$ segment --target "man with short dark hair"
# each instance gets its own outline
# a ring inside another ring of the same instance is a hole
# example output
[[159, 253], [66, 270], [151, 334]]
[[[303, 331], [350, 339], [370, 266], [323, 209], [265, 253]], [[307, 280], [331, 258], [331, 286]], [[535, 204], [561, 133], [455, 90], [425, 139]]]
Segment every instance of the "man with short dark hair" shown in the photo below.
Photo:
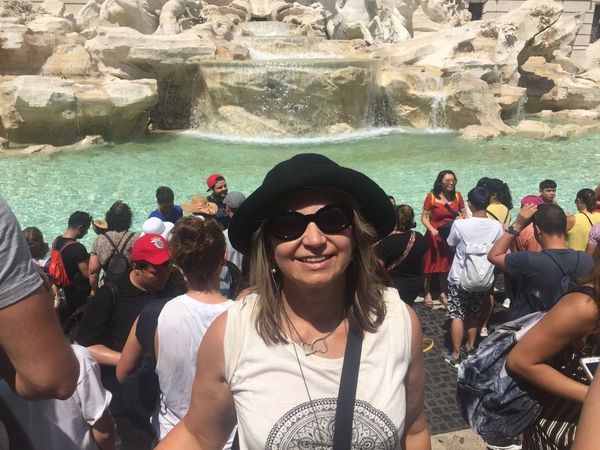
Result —
[[557, 183], [553, 180], [547, 179], [540, 182], [539, 186], [540, 198], [547, 204], [554, 204], [557, 191]]
[[88, 212], [76, 211], [69, 217], [67, 230], [63, 234], [55, 239], [52, 245], [53, 249], [59, 251], [68, 276], [72, 284], [64, 287], [56, 286], [63, 289], [66, 305], [61, 305], [60, 311], [61, 319], [63, 322], [81, 306], [86, 302], [91, 291], [91, 286], [89, 280], [89, 255], [84, 245], [77, 241], [86, 235], [91, 224], [92, 218]]
[[160, 219], [161, 221], [174, 223], [183, 216], [183, 211], [180, 205], [174, 204], [174, 194], [171, 188], [164, 186], [160, 186], [156, 191], [156, 199], [158, 208], [153, 211], [149, 214], [148, 218], [156, 217]]
[[211, 191], [211, 193], [208, 197], [208, 201], [217, 204], [218, 210], [214, 218], [221, 226], [224, 230], [228, 227], [230, 219], [225, 208], [224, 200], [228, 193], [228, 187], [225, 178], [219, 174], [211, 174], [206, 181], [208, 187], [207, 191]]
[[[488, 260], [511, 277], [515, 292], [511, 318], [516, 319], [532, 312], [551, 309], [564, 292], [562, 284], [564, 276], [571, 276], [575, 279], [581, 279], [588, 274], [593, 265], [592, 257], [582, 251], [575, 251], [566, 246], [566, 217], [562, 208], [553, 204], [524, 204], [515, 222], [509, 226], [501, 238], [497, 241], [488, 254]], [[534, 235], [542, 248], [542, 252], [525, 252], [508, 253], [513, 241], [528, 224], [533, 223]]]

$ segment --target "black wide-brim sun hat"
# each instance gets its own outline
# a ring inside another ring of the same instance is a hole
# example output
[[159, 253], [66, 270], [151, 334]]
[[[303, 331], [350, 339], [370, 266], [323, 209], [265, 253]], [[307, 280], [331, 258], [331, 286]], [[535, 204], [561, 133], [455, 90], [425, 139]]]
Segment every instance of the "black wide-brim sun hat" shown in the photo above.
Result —
[[252, 243], [252, 236], [260, 226], [275, 201], [285, 195], [300, 188], [315, 187], [335, 188], [348, 193], [353, 197], [359, 206], [359, 210], [367, 222], [373, 226], [380, 237], [384, 237], [394, 229], [396, 220], [394, 208], [385, 192], [375, 182], [365, 175], [352, 169], [343, 167], [322, 155], [309, 153], [303, 153], [279, 163], [267, 173], [261, 186], [254, 191], [240, 206], [235, 213], [228, 228], [228, 236], [233, 247], [244, 254], [249, 254]]

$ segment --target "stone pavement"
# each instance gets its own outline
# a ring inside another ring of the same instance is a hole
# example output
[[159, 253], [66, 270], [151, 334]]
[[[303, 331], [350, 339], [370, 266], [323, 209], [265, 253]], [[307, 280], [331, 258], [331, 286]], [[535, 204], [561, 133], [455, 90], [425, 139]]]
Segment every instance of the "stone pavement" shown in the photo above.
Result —
[[[415, 310], [420, 319], [424, 338], [433, 338], [433, 348], [425, 353], [425, 370], [426, 374], [425, 401], [432, 438], [432, 450], [482, 450], [486, 448], [482, 440], [473, 433], [461, 416], [456, 405], [456, 388], [457, 370], [446, 363], [440, 355], [443, 350], [450, 347], [449, 322], [446, 318], [446, 311], [438, 305], [433, 310], [425, 309], [421, 299], [417, 299]], [[507, 321], [505, 309], [497, 307], [489, 324]]]

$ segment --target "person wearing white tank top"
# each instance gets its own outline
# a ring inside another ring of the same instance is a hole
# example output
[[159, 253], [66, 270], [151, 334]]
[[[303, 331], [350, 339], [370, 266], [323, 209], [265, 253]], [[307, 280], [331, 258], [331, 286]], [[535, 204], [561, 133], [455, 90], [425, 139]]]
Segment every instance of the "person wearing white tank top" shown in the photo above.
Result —
[[350, 327], [362, 331], [363, 340], [352, 420], [351, 449], [429, 450], [431, 446], [424, 404], [424, 371], [420, 326], [415, 314], [400, 298], [395, 289], [385, 288], [372, 246], [375, 241], [390, 232], [395, 226], [395, 212], [384, 191], [364, 174], [340, 166], [322, 155], [302, 154], [276, 165], [266, 176], [261, 186], [240, 206], [229, 227], [229, 237], [234, 248], [251, 257], [250, 281], [252, 292], [215, 320], [206, 333], [200, 348], [190, 407], [186, 416], [167, 436], [156, 449], [220, 449], [237, 422], [239, 449], [333, 449], [336, 409], [344, 355]]
[[[188, 216], [177, 221], [172, 231], [169, 247], [172, 263], [182, 271], [188, 288], [186, 293], [171, 300], [165, 304], [156, 320], [154, 330], [148, 325], [144, 324], [154, 338], [154, 351], [156, 359], [156, 371], [160, 387], [160, 398], [157, 404], [153, 420], [156, 435], [160, 441], [183, 417], [188, 411], [196, 368], [196, 359], [198, 348], [209, 326], [222, 313], [234, 305], [234, 301], [226, 299], [220, 292], [220, 274], [225, 261], [225, 239], [219, 225], [213, 220], [202, 220], [195, 216]], [[126, 344], [117, 368], [117, 374], [122, 381], [136, 367], [136, 363], [141, 356], [141, 347], [136, 337], [136, 333], [133, 329]], [[232, 447], [233, 433], [222, 448], [228, 450]], [[133, 328], [143, 323], [139, 318]]]

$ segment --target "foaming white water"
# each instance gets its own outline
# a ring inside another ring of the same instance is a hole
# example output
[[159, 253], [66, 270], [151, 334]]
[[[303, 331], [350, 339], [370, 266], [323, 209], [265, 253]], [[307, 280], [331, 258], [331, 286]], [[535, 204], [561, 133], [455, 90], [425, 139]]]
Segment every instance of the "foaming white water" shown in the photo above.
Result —
[[279, 60], [288, 58], [309, 59], [332, 59], [341, 58], [341, 57], [332, 52], [298, 52], [276, 53], [272, 51], [262, 51], [255, 48], [249, 47], [249, 55], [252, 60]]
[[197, 130], [187, 130], [180, 133], [214, 141], [268, 145], [314, 145], [331, 143], [350, 142], [374, 139], [383, 136], [397, 134], [431, 134], [452, 133], [452, 130], [439, 128], [433, 129], [419, 129], [403, 127], [380, 127], [376, 128], [367, 128], [347, 133], [333, 135], [304, 137], [300, 136], [280, 137], [253, 137], [229, 135], [225, 135], [205, 132]]

